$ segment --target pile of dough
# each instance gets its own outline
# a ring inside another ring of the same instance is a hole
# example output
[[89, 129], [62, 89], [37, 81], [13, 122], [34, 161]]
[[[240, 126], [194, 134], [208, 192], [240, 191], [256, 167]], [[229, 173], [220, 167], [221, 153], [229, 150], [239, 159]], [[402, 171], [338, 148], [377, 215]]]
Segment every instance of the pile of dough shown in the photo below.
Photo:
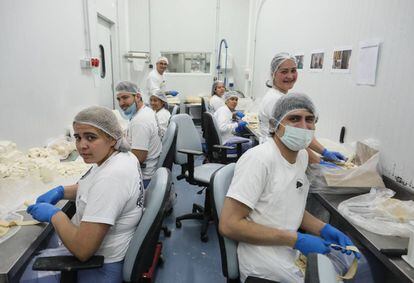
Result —
[[187, 96], [186, 98], [186, 102], [189, 103], [201, 103], [201, 97], [197, 96]]
[[72, 152], [76, 149], [75, 142], [69, 140], [65, 137], [60, 137], [48, 144], [47, 148], [51, 150], [55, 150], [60, 157], [60, 159], [66, 159], [69, 155]]

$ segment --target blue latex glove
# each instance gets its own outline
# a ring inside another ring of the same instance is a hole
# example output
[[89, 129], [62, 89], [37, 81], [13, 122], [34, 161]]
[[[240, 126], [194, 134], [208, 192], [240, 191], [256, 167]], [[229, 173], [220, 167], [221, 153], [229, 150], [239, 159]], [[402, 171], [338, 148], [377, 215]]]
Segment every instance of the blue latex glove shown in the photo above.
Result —
[[[326, 224], [321, 231], [320, 234], [323, 239], [331, 243], [333, 243], [341, 246], [344, 248], [347, 246], [354, 246], [354, 245], [348, 236], [345, 235], [345, 234], [329, 224]], [[341, 253], [346, 253], [347, 255], [351, 255], [352, 251], [343, 249], [341, 249]], [[355, 252], [355, 256], [359, 259], [361, 256], [359, 253]]]
[[340, 167], [335, 164], [331, 162], [326, 161], [325, 162], [322, 158], [319, 163], [319, 164], [328, 168], [339, 169], [341, 169], [341, 167]]
[[297, 236], [297, 240], [294, 246], [294, 249], [296, 249], [306, 256], [310, 253], [313, 253], [326, 254], [330, 252], [330, 243], [324, 240], [319, 237], [307, 234], [299, 233], [298, 231]]
[[248, 123], [244, 121], [240, 121], [239, 123], [238, 121], [238, 125], [235, 130], [238, 134], [239, 133], [243, 132], [244, 129], [247, 124]]
[[39, 203], [49, 203], [53, 205], [54, 205], [64, 197], [64, 188], [63, 186], [60, 186], [56, 187], [43, 194], [36, 199], [36, 204]]
[[174, 90], [170, 90], [172, 91], [168, 91], [167, 94], [175, 97], [176, 96], [177, 96], [179, 92]]
[[246, 115], [242, 113], [243, 112], [237, 111], [235, 114], [237, 117], [241, 119], [242, 118]]
[[341, 153], [334, 151], [329, 151], [329, 150], [325, 148], [322, 153], [322, 156], [331, 161], [344, 161], [346, 160], [345, 155], [344, 157]]
[[31, 205], [27, 208], [27, 212], [32, 215], [33, 218], [41, 222], [50, 222], [52, 217], [58, 212], [60, 211], [60, 209], [48, 203], [37, 203], [32, 205]]

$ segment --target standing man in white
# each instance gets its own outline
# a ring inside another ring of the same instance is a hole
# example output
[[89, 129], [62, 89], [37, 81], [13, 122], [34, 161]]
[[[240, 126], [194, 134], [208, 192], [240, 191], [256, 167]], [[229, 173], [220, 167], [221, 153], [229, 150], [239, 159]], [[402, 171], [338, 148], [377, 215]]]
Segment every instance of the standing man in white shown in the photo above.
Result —
[[155, 172], [158, 159], [161, 153], [162, 147], [161, 139], [159, 135], [159, 128], [155, 112], [144, 104], [139, 88], [133, 82], [123, 81], [116, 86], [116, 93], [118, 102], [125, 115], [129, 121], [127, 132], [127, 139], [131, 146], [131, 151], [138, 159], [141, 166], [143, 177], [144, 187], [146, 188]]
[[166, 83], [165, 76], [164, 74], [167, 68], [169, 63], [167, 58], [165, 57], [159, 57], [156, 62], [156, 68], [151, 71], [148, 75], [147, 79], [146, 80], [146, 93], [145, 102], [148, 102], [151, 95], [155, 93], [160, 90], [164, 92], [165, 92], [166, 95], [176, 96], [179, 92], [173, 90], [169, 91], [167, 91], [166, 87]]

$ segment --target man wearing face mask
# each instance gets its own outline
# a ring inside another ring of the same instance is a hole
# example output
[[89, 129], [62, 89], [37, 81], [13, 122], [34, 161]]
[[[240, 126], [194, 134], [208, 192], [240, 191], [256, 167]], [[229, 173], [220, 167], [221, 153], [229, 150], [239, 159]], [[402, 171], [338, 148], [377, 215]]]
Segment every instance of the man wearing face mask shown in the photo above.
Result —
[[[321, 221], [306, 211], [305, 207], [309, 186], [305, 171], [308, 164], [308, 155], [306, 150], [313, 138], [317, 116], [315, 108], [311, 100], [306, 95], [293, 93], [282, 97], [278, 100], [273, 110], [271, 121], [272, 138], [246, 152], [236, 164], [234, 176], [225, 200], [219, 223], [219, 230], [221, 234], [239, 242], [238, 247], [238, 254], [241, 283], [249, 276], [258, 277], [280, 282], [303, 282], [304, 276], [295, 264], [299, 251], [305, 255], [309, 253], [333, 254], [339, 263], [333, 265], [347, 269], [354, 257], [361, 258], [359, 252], [352, 255], [350, 251], [344, 251], [346, 255], [331, 249], [330, 244], [337, 244], [341, 246], [353, 246], [351, 240], [343, 233], [332, 226]], [[298, 232], [299, 227], [308, 233]]]
[[127, 138], [131, 146], [131, 152], [134, 153], [140, 162], [143, 176], [144, 187], [146, 188], [156, 170], [156, 165], [162, 149], [162, 145], [159, 133], [159, 128], [155, 112], [150, 108], [145, 105], [142, 99], [142, 95], [136, 84], [126, 81], [122, 81], [116, 87], [116, 94], [119, 105], [123, 112], [124, 117], [129, 120], [129, 123], [127, 131]]

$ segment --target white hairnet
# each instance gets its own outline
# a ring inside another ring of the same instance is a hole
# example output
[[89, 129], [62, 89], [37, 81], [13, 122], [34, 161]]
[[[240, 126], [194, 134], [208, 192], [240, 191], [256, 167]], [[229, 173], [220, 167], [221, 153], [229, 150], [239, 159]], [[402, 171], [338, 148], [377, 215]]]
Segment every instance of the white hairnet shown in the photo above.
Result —
[[167, 58], [162, 56], [158, 58], [156, 62], [157, 63], [161, 62], [162, 61], [167, 62], [165, 63], [169, 64], [169, 62]]
[[220, 80], [218, 80], [214, 82], [212, 86], [211, 94], [212, 96], [215, 95], [216, 87], [217, 89], [218, 84], [223, 84], [224, 86], [224, 82]]
[[270, 125], [269, 132], [274, 133], [277, 129], [280, 123], [285, 117], [289, 113], [295, 110], [304, 109], [315, 115], [317, 121], [318, 116], [314, 105], [310, 98], [306, 95], [301, 93], [291, 93], [281, 96], [283, 97], [279, 98], [273, 109], [272, 113], [272, 117], [269, 121]]
[[164, 91], [158, 90], [154, 92], [150, 95], [156, 97], [166, 103], [168, 103], [167, 96], [166, 98], [166, 93]]
[[84, 124], [92, 126], [103, 131], [116, 140], [116, 143], [114, 147], [117, 151], [125, 152], [130, 150], [130, 146], [128, 142], [123, 135], [123, 132], [114, 113], [109, 109], [105, 107], [99, 106], [93, 106], [80, 111], [75, 117], [73, 123]]
[[135, 95], [138, 93], [142, 93], [141, 92], [138, 86], [135, 84], [131, 82], [127, 81], [122, 81], [117, 84], [115, 89], [116, 93], [116, 94], [123, 93], [127, 93]]
[[240, 96], [238, 92], [234, 91], [228, 91], [224, 93], [223, 97], [225, 101], [226, 101], [232, 97], [236, 97], [239, 98], [239, 96]]
[[277, 53], [273, 58], [270, 65], [270, 79], [268, 83], [269, 86], [273, 86], [273, 82], [274, 74], [279, 68], [281, 64], [287, 60], [292, 60], [297, 66], [297, 62], [295, 57], [286, 52], [280, 52], [282, 53]]

